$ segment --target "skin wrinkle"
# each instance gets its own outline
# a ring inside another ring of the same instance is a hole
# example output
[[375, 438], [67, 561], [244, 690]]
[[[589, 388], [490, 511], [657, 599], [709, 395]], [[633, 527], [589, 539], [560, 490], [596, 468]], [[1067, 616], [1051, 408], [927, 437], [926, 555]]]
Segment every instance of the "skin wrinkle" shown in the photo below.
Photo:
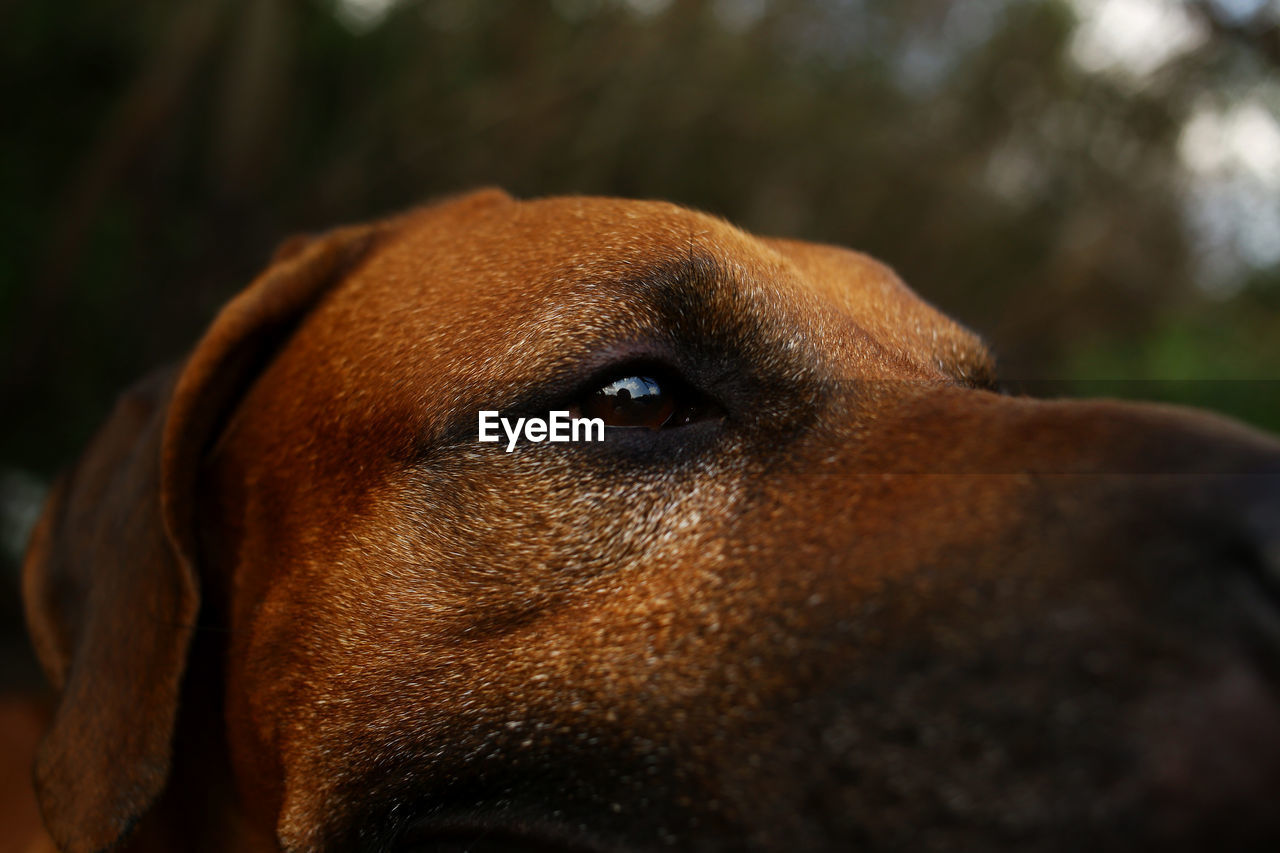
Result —
[[[302, 672], [347, 672], [343, 679], [308, 680], [293, 702], [304, 707], [351, 707], [364, 721], [326, 715], [300, 722], [280, 750], [295, 757], [286, 772], [313, 781], [283, 798], [281, 834], [303, 848], [311, 844], [347, 774], [326, 760], [398, 702], [392, 686], [416, 685], [430, 707], [448, 707], [449, 692], [466, 684], [475, 704], [448, 728], [414, 723], [410, 751], [453, 761], [468, 732], [501, 730], [505, 685], [522, 684], [518, 718], [558, 717], [572, 730], [612, 731], [623, 752], [679, 737], [662, 719], [701, 719], [699, 704], [717, 704], [728, 716], [709, 729], [721, 745], [735, 718], [747, 723], [794, 688], [768, 665], [777, 654], [789, 660], [810, 643], [798, 639], [812, 615], [786, 609], [762, 619], [752, 600], [811, 600], [821, 586], [810, 577], [722, 577], [715, 567], [769, 562], [749, 537], [734, 537], [723, 528], [765, 511], [753, 524], [783, 540], [812, 567], [844, 565], [818, 532], [789, 530], [798, 513], [758, 471], [773, 477], [801, 464], [783, 454], [758, 454], [744, 436], [735, 451], [725, 446], [709, 469], [628, 475], [626, 492], [587, 486], [581, 504], [563, 498], [585, 489], [572, 457], [521, 446], [508, 462], [462, 445], [418, 474], [384, 474], [382, 498], [354, 517], [371, 519], [368, 533], [351, 523], [337, 571], [313, 576], [325, 604], [306, 618], [346, 638], [308, 648]], [[857, 255], [819, 250], [786, 259], [787, 242], [768, 249], [714, 220], [700, 219], [696, 245], [681, 212], [667, 225], [665, 207], [642, 227], [599, 225], [585, 254], [573, 229], [550, 228], [536, 202], [512, 212], [500, 208], [470, 225], [465, 269], [433, 269], [431, 281], [485, 281], [455, 308], [418, 297], [414, 310], [386, 319], [365, 307], [385, 300], [383, 282], [412, 280], [413, 272], [394, 273], [398, 245], [410, 256], [438, 258], [431, 229], [407, 231], [345, 291], [311, 321], [378, 344], [350, 354], [341, 377], [387, 407], [396, 395], [376, 389], [381, 375], [434, 376], [434, 384], [470, 389], [468, 399], [419, 392], [383, 419], [361, 413], [381, 436], [407, 423], [428, 436], [453, 405], [465, 411], [509, 397], [554, 369], [580, 361], [605, 340], [641, 338], [658, 329], [678, 341], [725, 349], [783, 387], [845, 389], [846, 377], [942, 381], [979, 375], [989, 367], [975, 340], [915, 300], [886, 269]], [[861, 403], [849, 404], [840, 433], [866, 435], [900, 389], [863, 383]], [[940, 541], [927, 551], [892, 543], [890, 516], [875, 537], [882, 566], [932, 565], [958, 543]], [[533, 298], [500, 335], [485, 295], [515, 287], [510, 270], [522, 270]], [[971, 519], [995, 517], [1009, 499], [988, 487], [985, 504], [936, 521], [945, 530], [967, 525], [976, 544], [987, 536]], [[359, 581], [359, 564], [372, 545], [392, 564], [425, 568]], [[432, 614], [430, 631], [384, 657], [387, 633]], [[455, 328], [472, 329], [468, 347], [487, 354], [483, 361], [443, 359]], [[925, 494], [904, 494], [898, 482], [886, 504], [957, 506]], [[812, 287], [854, 264], [858, 287]], [[703, 650], [702, 637], [748, 643], [741, 653]], [[580, 702], [583, 718], [566, 717], [561, 698], [595, 686]], [[733, 661], [709, 684], [703, 662], [708, 655]], [[685, 252], [663, 272], [663, 245], [676, 237]], [[550, 268], [520, 254], [536, 244], [539, 256], [572, 258]], [[491, 219], [501, 219], [502, 253], [489, 248]], [[346, 691], [383, 690], [381, 702], [361, 702]], [[852, 597], [870, 598], [887, 579], [882, 573]], [[679, 619], [664, 591], [682, 589]], [[460, 515], [487, 520], [483, 528], [455, 524]], [[704, 749], [686, 743], [707, 767], [717, 766]], [[359, 606], [342, 593], [348, 586], [362, 591]], [[667, 519], [700, 519], [673, 531]], [[586, 218], [586, 201], [571, 209], [575, 220]], [[613, 637], [646, 637], [641, 648]], [[755, 400], [758, 413], [769, 417], [769, 401]], [[416, 775], [436, 778], [429, 760]], [[378, 589], [377, 606], [368, 607], [368, 589]], [[913, 599], [931, 594], [915, 581]], [[408, 519], [388, 529], [385, 518]], [[864, 494], [854, 505], [878, 503]], [[688, 565], [704, 567], [690, 579]]]
[[[980, 340], [921, 301], [884, 265], [853, 251], [751, 236], [721, 220], [664, 203], [575, 198], [519, 202], [489, 191], [405, 213], [380, 226], [369, 250], [310, 299], [269, 363], [246, 380], [200, 482], [208, 551], [201, 569], [206, 588], [226, 588], [220, 657], [187, 682], [218, 681], [222, 696], [183, 705], [176, 754], [204, 741], [231, 755], [225, 772], [237, 820], [222, 849], [378, 850], [495, 845], [569, 850], [1064, 850], [1207, 849], [1213, 839], [1239, 850], [1280, 839], [1273, 798], [1280, 781], [1280, 695], [1255, 659], [1225, 579], [1253, 571], [1234, 518], [1261, 505], [1226, 474], [1280, 468], [1276, 443], [1224, 420], [1163, 407], [1030, 401], [983, 392], [995, 369]], [[594, 380], [656, 362], [715, 400], [724, 416], [672, 430], [612, 432], [603, 444], [479, 444], [474, 433], [479, 408], [526, 417], [594, 391]], [[164, 800], [144, 822], [138, 849], [179, 849], [191, 831]], [[221, 819], [195, 774], [173, 782], [209, 823]], [[245, 329], [221, 318], [192, 358], [201, 361]], [[279, 268], [322, 279], [305, 247]], [[147, 848], [147, 821], [179, 830]], [[315, 238], [337, 256], [348, 235]]]

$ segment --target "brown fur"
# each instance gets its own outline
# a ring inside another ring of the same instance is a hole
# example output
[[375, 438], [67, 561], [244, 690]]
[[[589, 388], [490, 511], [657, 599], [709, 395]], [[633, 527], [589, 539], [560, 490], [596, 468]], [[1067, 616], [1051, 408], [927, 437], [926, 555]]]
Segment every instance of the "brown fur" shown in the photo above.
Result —
[[[1280, 570], [1280, 445], [1233, 423], [1191, 411], [1105, 402], [1038, 402], [991, 393], [991, 359], [974, 337], [919, 300], [886, 267], [851, 251], [751, 236], [719, 220], [666, 204], [578, 198], [517, 202], [491, 190], [286, 246], [260, 278], [224, 310], [177, 374], [160, 376], [129, 396], [51, 500], [26, 560], [26, 598], [33, 639], [62, 698], [36, 767], [46, 825], [63, 849], [311, 850], [455, 849], [1064, 850], [1280, 843], [1280, 700], [1271, 674], [1276, 609], [1261, 587]], [[476, 412], [562, 399], [601, 368], [639, 357], [663, 359], [723, 402], [725, 419], [591, 446], [524, 444], [513, 453], [476, 442]]]

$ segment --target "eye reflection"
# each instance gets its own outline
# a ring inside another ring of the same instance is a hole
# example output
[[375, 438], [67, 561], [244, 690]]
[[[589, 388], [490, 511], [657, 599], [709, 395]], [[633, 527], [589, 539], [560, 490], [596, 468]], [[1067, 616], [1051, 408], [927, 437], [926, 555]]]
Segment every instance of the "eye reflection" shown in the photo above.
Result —
[[677, 401], [675, 395], [667, 391], [659, 380], [651, 376], [634, 375], [619, 378], [604, 385], [584, 400], [581, 408], [583, 416], [603, 419], [606, 426], [630, 427], [642, 427], [656, 430], [667, 424], [676, 409]]

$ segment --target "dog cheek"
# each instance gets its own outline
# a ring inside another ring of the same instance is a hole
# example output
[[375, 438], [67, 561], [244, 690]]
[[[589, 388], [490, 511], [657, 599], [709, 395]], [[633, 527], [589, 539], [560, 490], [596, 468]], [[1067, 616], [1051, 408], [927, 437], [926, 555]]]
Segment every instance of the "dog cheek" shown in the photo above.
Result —
[[[718, 521], [728, 516], [737, 491], [732, 482], [701, 481], [684, 491], [667, 475], [635, 479], [625, 491], [584, 477], [555, 453], [542, 462], [524, 450], [512, 455], [483, 455], [393, 477], [325, 551], [334, 555], [324, 565], [302, 566], [264, 598], [254, 630], [256, 660], [290, 659], [289, 677], [251, 687], [254, 701], [243, 714], [257, 725], [256, 743], [282, 757], [286, 822], [302, 831], [324, 795], [305, 779], [350, 779], [365, 759], [335, 753], [325, 745], [368, 741], [369, 723], [382, 732], [369, 747], [370, 754], [387, 753], [386, 737], [419, 745], [409, 751], [426, 754], [474, 729], [500, 725], [498, 720], [437, 716], [433, 709], [450, 707], [452, 684], [491, 684], [499, 692], [488, 700], [503, 720], [553, 686], [545, 669], [555, 659], [602, 671], [599, 677], [574, 678], [563, 685], [596, 684], [605, 692], [584, 704], [599, 708], [618, 706], [616, 691], [627, 691], [638, 647], [660, 668], [679, 654], [658, 649], [677, 626], [690, 583], [705, 584], [718, 564]], [[515, 477], [475, 469], [486, 464], [510, 470], [507, 460], [518, 460]], [[695, 619], [719, 621], [708, 594]], [[293, 708], [287, 730], [275, 727], [284, 707]], [[699, 578], [680, 571], [681, 565], [699, 566]], [[583, 625], [596, 626], [589, 638], [576, 636]], [[251, 663], [240, 681], [253, 685]], [[593, 613], [587, 622], [568, 613]], [[592, 648], [612, 650], [593, 658]], [[671, 695], [688, 694], [689, 683]]]

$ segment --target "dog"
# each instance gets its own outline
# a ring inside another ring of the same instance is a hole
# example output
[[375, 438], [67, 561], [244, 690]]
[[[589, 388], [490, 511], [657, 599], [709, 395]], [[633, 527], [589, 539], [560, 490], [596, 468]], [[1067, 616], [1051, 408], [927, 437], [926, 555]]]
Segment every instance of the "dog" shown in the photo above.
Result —
[[[923, 302], [880, 262], [849, 250], [750, 235], [716, 218], [664, 203], [572, 197], [519, 202], [495, 189], [452, 198], [380, 222], [287, 241], [261, 276], [226, 306], [184, 362], [131, 388], [47, 503], [24, 560], [24, 597], [33, 646], [59, 697], [35, 764], [43, 820], [59, 850], [313, 851], [998, 850], [1278, 849], [1280, 827], [1280, 442], [1222, 417], [1180, 408], [1115, 402], [1037, 400], [1001, 394], [983, 342]], [[604, 422], [601, 442], [478, 441], [477, 413], [519, 417], [561, 412]]]

